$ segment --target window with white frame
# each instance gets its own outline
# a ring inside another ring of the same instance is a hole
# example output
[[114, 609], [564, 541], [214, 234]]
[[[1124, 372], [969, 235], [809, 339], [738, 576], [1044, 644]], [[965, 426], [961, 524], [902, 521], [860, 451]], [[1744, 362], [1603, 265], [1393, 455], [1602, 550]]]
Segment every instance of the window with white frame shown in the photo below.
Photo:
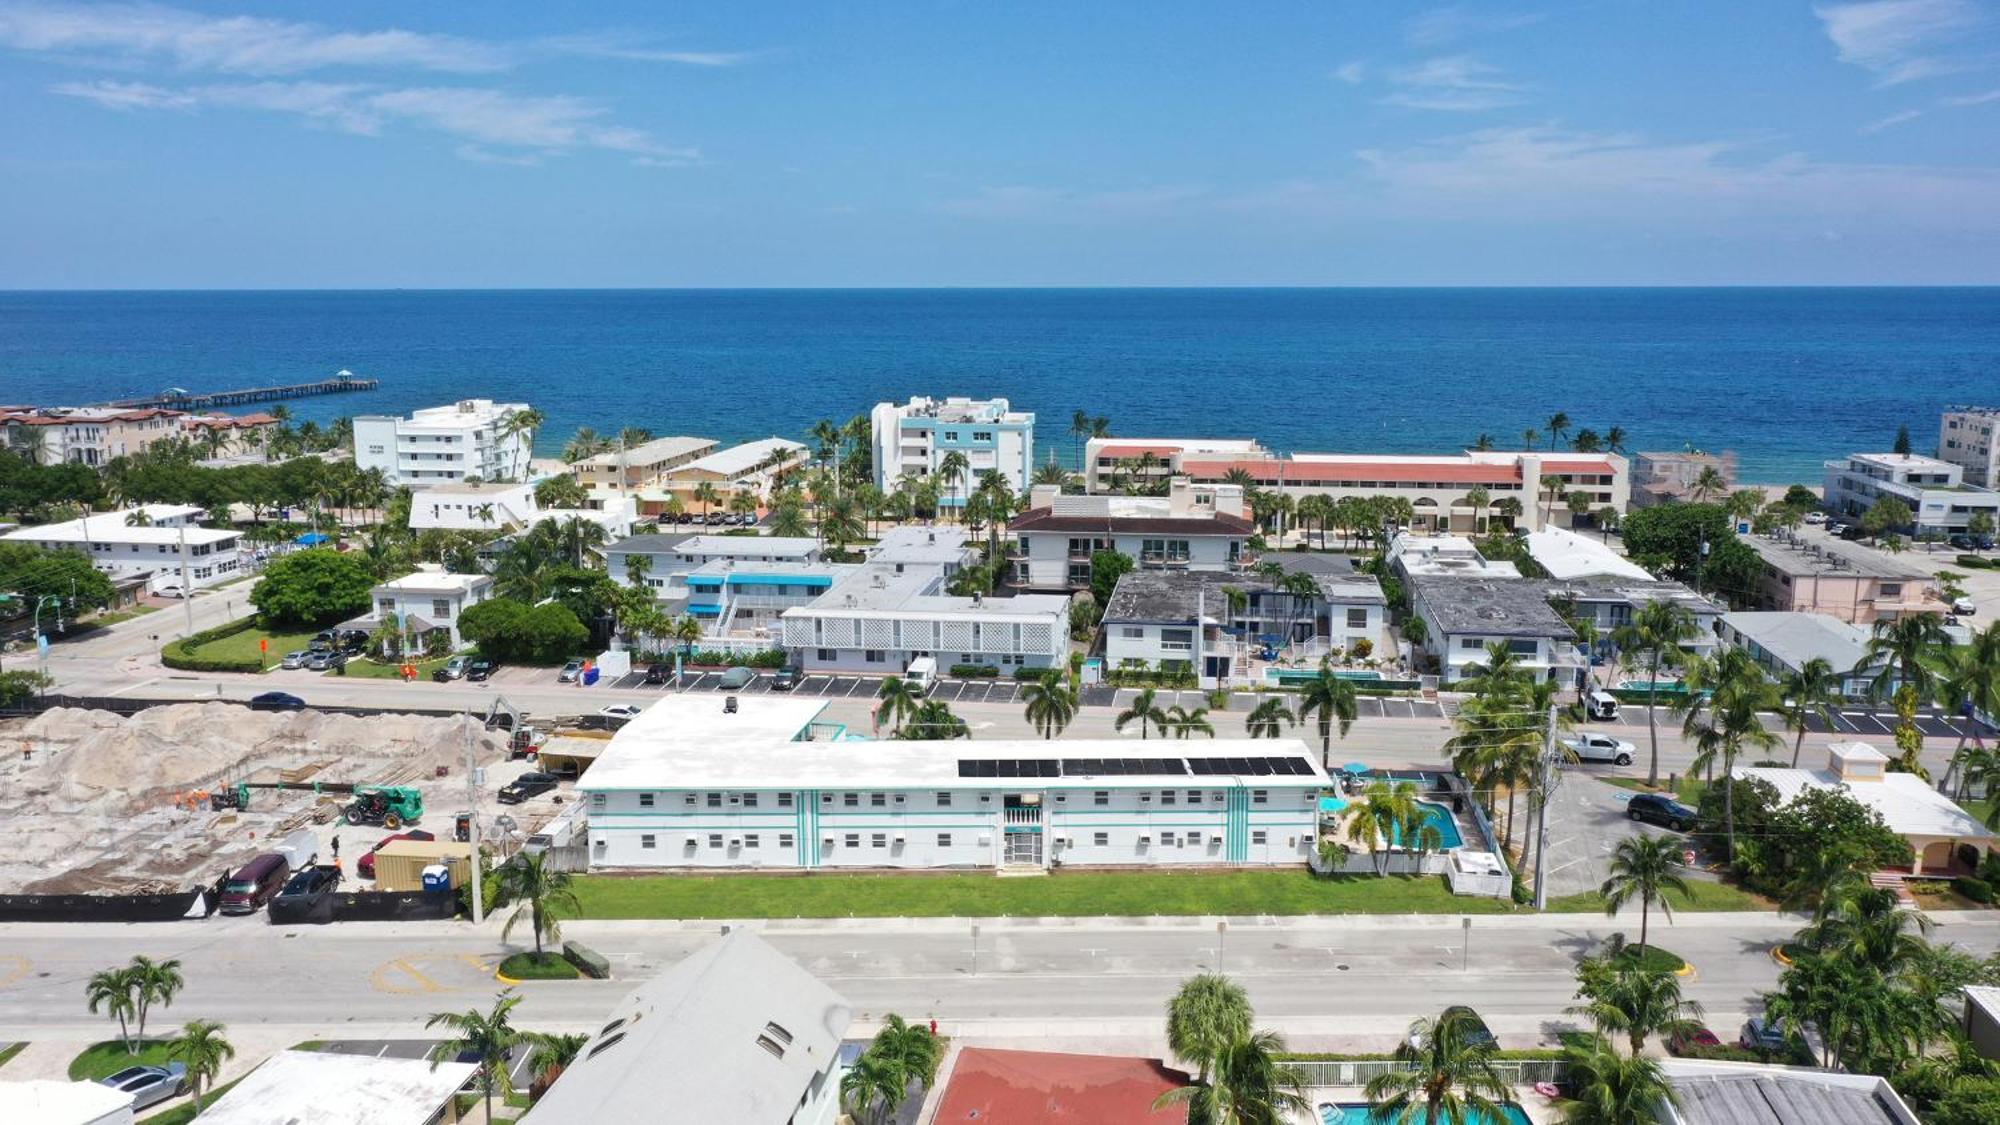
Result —
[[1172, 847], [1177, 846], [1178, 842], [1177, 834], [1173, 832], [1162, 832], [1160, 835], [1160, 842], [1163, 847]]
[[707, 838], [707, 846], [712, 849], [721, 849], [724, 845], [724, 837], [720, 834], [709, 834]]
[[1109, 832], [1099, 831], [1093, 834], [1093, 845], [1099, 847], [1104, 847], [1109, 845]]
[[792, 808], [794, 803], [794, 794], [790, 791], [782, 791], [777, 794], [777, 804], [779, 808]]
[[794, 845], [794, 835], [791, 833], [780, 833], [778, 837], [778, 847], [782, 849], [791, 849]]
[[747, 792], [742, 795], [742, 804], [744, 808], [753, 808], [758, 807], [759, 799], [758, 794], [753, 792]]
[[843, 795], [843, 806], [849, 808], [859, 808], [859, 793], [848, 792]]
[[743, 836], [743, 846], [746, 848], [758, 848], [760, 845], [760, 838], [758, 834], [750, 833]]
[[936, 843], [939, 848], [948, 848], [952, 846], [952, 836], [948, 833], [939, 833], [936, 837]]
[[640, 837], [640, 845], [642, 849], [656, 849], [656, 836], [653, 834], [642, 834]]
[[878, 792], [870, 794], [870, 806], [877, 808], [886, 807], [887, 801], [887, 794]]
[[948, 791], [938, 791], [935, 795], [935, 802], [937, 807], [942, 808], [947, 808], [952, 806], [952, 794]]
[[1268, 803], [1268, 790], [1257, 789], [1251, 791], [1251, 804], [1263, 805]]
[[873, 833], [871, 836], [871, 847], [878, 849], [886, 848], [888, 840], [886, 833]]
[[844, 838], [844, 845], [849, 848], [859, 848], [860, 844], [860, 834], [856, 833], [847, 833]]
[[1093, 796], [1093, 804], [1096, 806], [1107, 806], [1109, 802], [1109, 791], [1094, 791]]
[[1267, 830], [1252, 830], [1250, 834], [1250, 843], [1254, 845], [1265, 845], [1267, 842]]

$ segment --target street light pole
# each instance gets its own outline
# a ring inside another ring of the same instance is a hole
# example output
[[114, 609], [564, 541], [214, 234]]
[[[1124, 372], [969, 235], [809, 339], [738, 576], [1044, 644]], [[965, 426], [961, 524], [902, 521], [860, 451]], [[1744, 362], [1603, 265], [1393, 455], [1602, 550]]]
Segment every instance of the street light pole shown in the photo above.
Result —
[[1546, 909], [1547, 891], [1544, 868], [1548, 832], [1546, 822], [1550, 791], [1553, 784], [1555, 757], [1555, 736], [1557, 717], [1557, 706], [1552, 701], [1547, 712], [1544, 742], [1540, 763], [1540, 780], [1536, 794], [1537, 816], [1536, 822], [1537, 832], [1534, 872], [1535, 883], [1534, 906], [1538, 911]]
[[191, 637], [195, 632], [192, 610], [192, 599], [193, 589], [185, 535], [186, 525], [184, 519], [177, 527], [178, 550], [181, 564], [181, 595], [184, 606], [187, 634]]
[[1226, 965], [1225, 961], [1227, 921], [1218, 921], [1216, 925], [1217, 939], [1217, 970], [1218, 974], [1226, 972]]
[[472, 896], [472, 916], [475, 926], [483, 921], [483, 884], [480, 860], [480, 838], [478, 814], [478, 778], [474, 750], [475, 741], [471, 730], [472, 714], [469, 708], [465, 714], [465, 751], [468, 794], [468, 834], [471, 851], [470, 864]]

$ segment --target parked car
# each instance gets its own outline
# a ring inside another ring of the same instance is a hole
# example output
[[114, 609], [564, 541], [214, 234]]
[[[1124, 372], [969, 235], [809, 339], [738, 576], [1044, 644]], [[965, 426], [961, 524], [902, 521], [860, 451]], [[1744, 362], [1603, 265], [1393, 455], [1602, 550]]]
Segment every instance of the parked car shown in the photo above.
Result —
[[1868, 533], [1864, 528], [1858, 525], [1845, 525], [1840, 529], [1839, 537], [1845, 540], [1854, 541], [1867, 537]]
[[655, 662], [649, 665], [644, 675], [643, 683], [650, 685], [662, 685], [668, 683], [672, 676], [672, 665], [662, 662]]
[[558, 675], [558, 683], [576, 683], [583, 673], [583, 661], [579, 659], [572, 659], [565, 663]]
[[529, 772], [521, 775], [514, 780], [501, 787], [497, 796], [498, 802], [502, 804], [517, 804], [556, 789], [559, 781], [555, 775], [541, 772]]
[[356, 872], [359, 877], [371, 879], [375, 878], [375, 852], [392, 842], [403, 841], [434, 841], [436, 836], [427, 830], [410, 830], [385, 837], [374, 845], [356, 861]]
[[1970, 616], [1976, 613], [1977, 609], [1976, 603], [1969, 597], [1962, 596], [1954, 600], [1951, 607], [1954, 614], [1965, 616]]
[[337, 888], [341, 880], [341, 873], [335, 866], [315, 866], [304, 867], [293, 875], [272, 902], [289, 906], [308, 907], [322, 895]]
[[467, 668], [464, 677], [468, 682], [481, 682], [489, 679], [498, 666], [495, 662], [481, 659], [473, 661]]
[[242, 867], [225, 882], [219, 904], [219, 911], [226, 914], [249, 914], [263, 906], [286, 885], [290, 870], [286, 857], [274, 852], [267, 852], [257, 856]]
[[1825, 525], [1828, 521], [1826, 514], [1822, 511], [1814, 510], [1806, 513], [1804, 517], [1804, 523], [1808, 525], [1817, 526]]
[[311, 654], [304, 650], [296, 650], [285, 654], [281, 661], [281, 669], [294, 670], [304, 668], [308, 658]]
[[789, 691], [796, 687], [800, 678], [800, 668], [788, 664], [780, 667], [774, 672], [769, 685], [773, 691]]
[[1667, 1049], [1674, 1055], [1685, 1055], [1698, 1050], [1721, 1047], [1720, 1040], [1713, 1032], [1704, 1026], [1697, 1026], [1672, 1034], [1667, 1041]]
[[257, 695], [248, 702], [250, 709], [258, 711], [297, 711], [305, 708], [305, 702], [297, 696], [282, 692], [273, 691]]
[[132, 1095], [131, 1110], [139, 1110], [187, 1092], [186, 1066], [178, 1061], [162, 1065], [144, 1065], [128, 1067], [99, 1080], [99, 1084]]
[[[1470, 1017], [1470, 1026], [1466, 1029], [1465, 1042], [1467, 1046], [1478, 1046], [1482, 1044], [1493, 1044], [1497, 1042], [1496, 1038], [1475, 1010], [1466, 1005], [1453, 1005], [1446, 1008], [1441, 1015], [1441, 1019], [1450, 1017], [1456, 1013], [1462, 1013]], [[1416, 1045], [1413, 1035], [1412, 1046]]]
[[179, 599], [188, 596], [185, 589], [179, 582], [171, 582], [162, 584], [155, 588], [154, 593], [157, 597]]
[[311, 651], [304, 664], [305, 669], [313, 671], [327, 671], [339, 669], [345, 665], [347, 658], [345, 654], [335, 650], [326, 649]]
[[1563, 744], [1572, 751], [1581, 762], [1610, 762], [1620, 766], [1630, 765], [1636, 756], [1637, 747], [1629, 741], [1598, 733], [1586, 733], [1562, 740]]
[[643, 710], [642, 706], [629, 704], [620, 704], [616, 705], [608, 705], [599, 709], [598, 714], [615, 720], [628, 721], [638, 716]]
[[1780, 1025], [1766, 1017], [1749, 1019], [1745, 1023], [1739, 1036], [1739, 1046], [1749, 1050], [1772, 1052], [1785, 1051], [1788, 1046], [1788, 1038]]
[[1629, 819], [1666, 827], [1678, 831], [1688, 831], [1695, 825], [1697, 815], [1695, 810], [1663, 795], [1655, 794], [1637, 794], [1628, 802], [1627, 813]]
[[1848, 525], [1842, 522], [1829, 520], [1825, 525], [1825, 529], [1829, 534], [1837, 537], [1842, 535]]
[[340, 651], [348, 655], [358, 655], [365, 651], [369, 640], [369, 632], [359, 629], [336, 630], [337, 642]]
[[721, 675], [719, 685], [722, 689], [735, 690], [745, 688], [756, 679], [756, 672], [748, 667], [739, 666], [728, 669]]

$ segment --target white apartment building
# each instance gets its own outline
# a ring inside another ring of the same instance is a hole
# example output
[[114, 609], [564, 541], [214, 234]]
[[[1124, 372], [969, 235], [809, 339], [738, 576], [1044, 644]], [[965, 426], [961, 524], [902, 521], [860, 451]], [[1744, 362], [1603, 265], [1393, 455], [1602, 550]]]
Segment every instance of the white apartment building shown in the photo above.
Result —
[[623, 585], [631, 585], [629, 559], [644, 557], [644, 581], [662, 600], [684, 596], [686, 576], [714, 564], [731, 564], [747, 572], [774, 564], [794, 565], [819, 562], [820, 542], [810, 537], [742, 536], [696, 534], [644, 534], [622, 539], [606, 547], [607, 567], [612, 578]]
[[1030, 589], [1075, 589], [1089, 586], [1093, 553], [1112, 550], [1130, 557], [1142, 569], [1228, 571], [1238, 568], [1255, 528], [1248, 516], [1242, 489], [1234, 484], [1193, 485], [1184, 478], [1175, 478], [1166, 497], [1099, 496], [1065, 496], [1053, 485], [1036, 485], [1032, 491], [1029, 509], [1010, 522], [1008, 530], [1016, 545], [1015, 582]]
[[150, 504], [56, 523], [25, 527], [0, 535], [3, 540], [53, 550], [77, 550], [87, 555], [96, 569], [116, 578], [146, 577], [155, 592], [170, 586], [197, 589], [216, 585], [237, 576], [242, 564], [239, 531], [200, 527], [207, 513], [201, 508], [182, 505]]
[[[1220, 483], [1237, 471], [1248, 474], [1254, 485], [1299, 499], [1315, 494], [1333, 498], [1383, 496], [1409, 499], [1415, 511], [1414, 527], [1421, 530], [1473, 532], [1480, 523], [1504, 517], [1501, 502], [1511, 500], [1522, 508], [1512, 525], [1532, 531], [1550, 523], [1567, 527], [1577, 523], [1565, 499], [1572, 491], [1585, 494], [1592, 512], [1607, 507], [1622, 513], [1631, 500], [1627, 460], [1616, 454], [1519, 451], [1469, 451], [1461, 455], [1439, 456], [1298, 453], [1287, 457], [1216, 457], [1190, 453], [1174, 457], [1174, 469], [1197, 483]], [[1484, 508], [1471, 503], [1472, 488], [1485, 488], [1488, 500]], [[1543, 487], [1543, 477], [1555, 478], [1554, 490]]]
[[1964, 484], [1985, 488], [2000, 488], [2000, 440], [1996, 440], [1996, 430], [2000, 430], [2000, 407], [1968, 407], [1949, 408], [1941, 418], [1938, 451], [1938, 458], [1960, 467]]
[[938, 399], [915, 397], [905, 404], [880, 403], [871, 410], [873, 473], [877, 487], [890, 492], [903, 476], [927, 477], [937, 474], [945, 457], [955, 451], [963, 454], [968, 465], [964, 479], [939, 494], [941, 506], [961, 506], [974, 485], [989, 471], [998, 472], [1016, 493], [1027, 490], [1034, 468], [1034, 413], [1013, 411], [1007, 399], [976, 400], [960, 397]]
[[629, 536], [636, 519], [636, 502], [613, 495], [602, 507], [585, 509], [543, 508], [537, 503], [533, 484], [508, 482], [441, 483], [412, 493], [410, 528], [478, 532], [521, 532], [541, 522], [579, 519], [598, 526], [612, 539]]
[[[1250, 674], [1250, 658], [1265, 645], [1277, 647], [1304, 642], [1321, 652], [1336, 647], [1349, 651], [1360, 639], [1379, 645], [1388, 608], [1385, 595], [1374, 577], [1355, 572], [1346, 556], [1287, 556], [1273, 556], [1313, 578], [1318, 593], [1310, 597], [1297, 596], [1257, 576], [1197, 571], [1135, 571], [1122, 576], [1101, 617], [1105, 667], [1116, 670], [1185, 671], [1196, 673], [1203, 688], [1218, 687]], [[1242, 607], [1232, 606], [1231, 591], [1241, 596]]]
[[490, 576], [446, 573], [440, 570], [424, 569], [378, 585], [371, 592], [371, 613], [347, 625], [372, 632], [384, 625], [391, 625], [418, 642], [436, 630], [447, 634], [452, 650], [466, 647], [457, 626], [464, 610], [493, 596], [494, 581]]
[[811, 604], [782, 610], [783, 642], [794, 663], [809, 671], [899, 674], [919, 657], [932, 657], [941, 669], [960, 664], [1010, 669], [1062, 667], [1067, 658], [1070, 602], [1069, 596], [1024, 594], [1011, 597], [959, 597], [946, 593], [947, 578], [939, 568], [870, 562], [837, 577]]
[[1723, 614], [1714, 630], [1721, 643], [1744, 650], [1776, 681], [1800, 671], [1810, 660], [1824, 659], [1840, 677], [1840, 693], [1855, 700], [1866, 695], [1874, 670], [1854, 671], [1867, 661], [1867, 648], [1871, 635], [1869, 630], [1821, 613], [1782, 611], [1739, 611]]
[[2000, 492], [1964, 483], [1962, 465], [1936, 458], [1888, 453], [1863, 453], [1825, 462], [1825, 507], [1836, 516], [1858, 520], [1881, 498], [1895, 498], [1908, 507], [1914, 518], [1913, 524], [1890, 530], [1916, 535], [1964, 532], [1974, 513], [1984, 512], [1991, 519], [2000, 519]]
[[1175, 475], [1183, 458], [1194, 457], [1209, 459], [1266, 459], [1271, 455], [1253, 439], [1157, 438], [1093, 438], [1084, 443], [1082, 470], [1086, 493], [1096, 493], [1126, 488], [1141, 491]]
[[1426, 622], [1424, 649], [1437, 661], [1441, 686], [1464, 680], [1469, 665], [1486, 663], [1488, 644], [1501, 643], [1518, 659], [1519, 665], [1539, 678], [1568, 683], [1588, 665], [1588, 657], [1577, 648], [1574, 629], [1550, 606], [1547, 584], [1529, 579], [1417, 574], [1408, 581], [1412, 611]]
[[[665, 470], [656, 482], [641, 487], [637, 494], [640, 515], [650, 517], [676, 510], [703, 514], [728, 510], [729, 502], [739, 495], [747, 495], [763, 507], [786, 476], [806, 466], [809, 450], [802, 443], [773, 436], [715, 451]], [[706, 484], [718, 498], [712, 502], [703, 502], [697, 495]]]
[[605, 452], [576, 462], [571, 467], [572, 474], [587, 490], [614, 492], [630, 491], [658, 484], [670, 471], [718, 451], [719, 443], [713, 439], [687, 436], [670, 436], [654, 439], [633, 447]]
[[1453, 535], [1420, 536], [1399, 533], [1391, 541], [1385, 557], [1392, 572], [1406, 581], [1417, 575], [1501, 578], [1521, 578], [1520, 570], [1512, 563], [1502, 560], [1487, 560], [1470, 538]]
[[851, 869], [1046, 868], [1064, 865], [1143, 866], [1297, 865], [1306, 862], [1316, 827], [1317, 797], [1328, 783], [1312, 751], [1298, 739], [979, 741], [855, 740], [837, 725], [820, 722], [823, 700], [765, 695], [736, 697], [733, 713], [721, 695], [691, 694], [664, 697], [620, 730], [576, 787], [589, 806], [589, 851], [592, 870], [691, 868]]
[[391, 484], [419, 489], [439, 484], [461, 482], [470, 475], [487, 480], [526, 480], [531, 454], [532, 432], [508, 432], [507, 419], [529, 407], [524, 403], [499, 403], [486, 399], [465, 399], [447, 406], [419, 409], [406, 418], [372, 415], [353, 418], [354, 461], [358, 469], [380, 469]]

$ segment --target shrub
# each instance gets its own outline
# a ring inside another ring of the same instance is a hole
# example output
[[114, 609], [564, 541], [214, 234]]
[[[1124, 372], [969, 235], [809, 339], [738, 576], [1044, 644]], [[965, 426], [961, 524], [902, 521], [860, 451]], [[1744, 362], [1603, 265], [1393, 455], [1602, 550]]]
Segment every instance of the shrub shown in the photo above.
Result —
[[1953, 886], [1948, 880], [1906, 880], [1903, 888], [1913, 895], [1921, 894], [1934, 896], [1943, 894]]
[[478, 645], [481, 652], [499, 660], [535, 664], [560, 664], [588, 641], [589, 633], [569, 607], [553, 602], [531, 606], [511, 598], [495, 598], [467, 608], [459, 618], [460, 633]]
[[309, 627], [329, 624], [368, 611], [375, 577], [361, 557], [325, 548], [314, 548], [287, 555], [269, 564], [250, 596], [265, 620], [275, 625]]
[[1372, 641], [1366, 638], [1362, 638], [1353, 643], [1351, 653], [1355, 659], [1366, 659], [1372, 654], [1374, 646]]
[[1526, 905], [1532, 902], [1533, 897], [1527, 888], [1519, 871], [1515, 870], [1511, 874], [1510, 894], [1513, 902], [1517, 905]]
[[978, 679], [997, 678], [999, 674], [998, 666], [971, 664], [955, 664], [950, 666], [949, 672], [952, 677], [963, 679]]
[[206, 644], [255, 628], [260, 620], [253, 614], [195, 634], [167, 645], [162, 649], [161, 660], [167, 667], [185, 671], [206, 672], [262, 672], [263, 662], [257, 659], [237, 660], [195, 656], [195, 650]]
[[1994, 565], [1981, 556], [1961, 554], [1955, 557], [1958, 566], [1976, 569], [1984, 569]]
[[1029, 682], [1038, 680], [1052, 669], [1022, 666], [1014, 669], [1012, 676], [1018, 682]]
[[2000, 885], [2000, 852], [1988, 852], [1980, 862], [1977, 873], [1979, 878], [1990, 884]]
[[[774, 669], [785, 664], [787, 655], [783, 649], [763, 650], [751, 653], [715, 651], [698, 649], [684, 662], [690, 666], [747, 667], [762, 669]], [[659, 658], [664, 661], [672, 661], [672, 651]]]
[[1969, 900], [1984, 905], [1993, 904], [1996, 897], [1994, 887], [1981, 878], [1965, 876], [1952, 879], [1951, 888]]

